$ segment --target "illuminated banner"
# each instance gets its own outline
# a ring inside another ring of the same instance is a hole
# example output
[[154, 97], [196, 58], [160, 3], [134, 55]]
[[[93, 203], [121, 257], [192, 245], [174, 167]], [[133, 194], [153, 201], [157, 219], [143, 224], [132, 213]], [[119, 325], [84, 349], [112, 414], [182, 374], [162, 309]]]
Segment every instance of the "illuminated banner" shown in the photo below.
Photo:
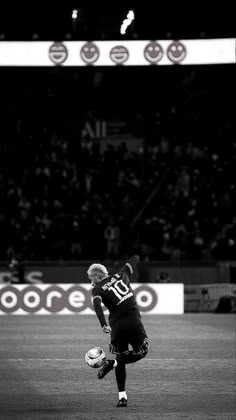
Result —
[[172, 65], [181, 64], [185, 65], [206, 64], [223, 64], [236, 62], [235, 49], [235, 38], [229, 38], [227, 39], [175, 40], [141, 41], [95, 41], [91, 42], [81, 41], [67, 41], [63, 42], [39, 41], [16, 42], [0, 41], [0, 66], [88, 66], [115, 66], [119, 65], [130, 66], [161, 65]]
[[[0, 315], [11, 314], [21, 315], [30, 314], [38, 314], [42, 315], [53, 314], [95, 314], [91, 298], [91, 284], [63, 284], [51, 285], [47, 284], [31, 285], [0, 285]], [[182, 314], [184, 311], [184, 288], [183, 284], [146, 284], [134, 283], [132, 286], [135, 294], [138, 307], [142, 314]], [[107, 311], [104, 306], [104, 312], [107, 313]]]

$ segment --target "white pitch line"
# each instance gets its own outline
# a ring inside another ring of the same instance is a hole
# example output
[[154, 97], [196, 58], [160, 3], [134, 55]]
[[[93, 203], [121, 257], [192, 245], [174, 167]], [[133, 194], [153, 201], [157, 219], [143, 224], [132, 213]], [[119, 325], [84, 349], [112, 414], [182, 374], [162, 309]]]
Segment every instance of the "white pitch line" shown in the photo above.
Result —
[[[58, 358], [55, 359], [53, 358], [7, 358], [5, 359], [0, 359], [0, 363], [3, 362], [16, 362], [37, 361], [54, 361], [73, 362], [77, 362], [85, 359], [81, 358], [74, 359]], [[207, 362], [211, 361], [212, 362], [219, 361], [223, 361], [230, 360], [228, 359], [218, 359], [220, 358], [210, 359], [190, 358], [174, 359], [176, 358], [146, 358], [142, 360], [145, 361], [173, 361], [198, 361], [207, 360]], [[234, 359], [230, 359], [232, 362]]]

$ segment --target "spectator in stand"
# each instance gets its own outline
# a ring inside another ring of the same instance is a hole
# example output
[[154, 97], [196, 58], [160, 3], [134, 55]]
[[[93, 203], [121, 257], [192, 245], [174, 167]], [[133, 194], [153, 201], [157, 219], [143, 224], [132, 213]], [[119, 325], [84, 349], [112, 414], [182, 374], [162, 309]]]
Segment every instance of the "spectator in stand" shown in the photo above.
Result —
[[109, 224], [107, 225], [105, 229], [104, 234], [106, 241], [106, 257], [110, 259], [114, 259], [119, 258], [120, 235], [120, 231], [119, 227], [115, 222], [115, 221], [111, 219]]

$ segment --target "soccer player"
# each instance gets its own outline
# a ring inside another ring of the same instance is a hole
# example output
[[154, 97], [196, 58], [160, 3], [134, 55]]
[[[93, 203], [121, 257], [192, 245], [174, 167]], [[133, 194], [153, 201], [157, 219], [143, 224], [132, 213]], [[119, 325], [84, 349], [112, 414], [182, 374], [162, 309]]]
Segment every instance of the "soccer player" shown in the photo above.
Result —
[[[104, 265], [100, 264], [92, 264], [88, 269], [87, 273], [93, 287], [92, 296], [95, 311], [104, 333], [111, 333], [110, 352], [116, 355], [116, 359], [107, 359], [98, 372], [98, 378], [101, 379], [113, 369], [115, 369], [116, 380], [119, 393], [119, 399], [117, 407], [122, 407], [127, 406], [127, 394], [125, 389], [126, 379], [126, 364], [134, 363], [146, 356], [148, 352], [148, 340], [135, 299], [134, 293], [130, 285], [130, 278], [133, 273], [135, 267], [139, 261], [139, 256], [133, 255], [117, 273], [110, 275]], [[109, 325], [107, 324], [102, 307], [102, 302], [109, 311]]]

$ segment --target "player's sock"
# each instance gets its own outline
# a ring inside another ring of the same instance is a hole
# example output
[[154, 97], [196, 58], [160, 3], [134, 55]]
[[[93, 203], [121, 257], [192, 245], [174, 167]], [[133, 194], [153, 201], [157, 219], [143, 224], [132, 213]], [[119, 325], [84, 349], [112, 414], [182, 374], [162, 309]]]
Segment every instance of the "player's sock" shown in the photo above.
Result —
[[115, 369], [116, 380], [119, 393], [120, 392], [124, 392], [125, 388], [126, 376], [126, 368], [124, 363], [118, 363], [117, 367]]
[[127, 399], [127, 395], [126, 391], [121, 391], [123, 392], [119, 392], [119, 400], [123, 399], [121, 398]]

